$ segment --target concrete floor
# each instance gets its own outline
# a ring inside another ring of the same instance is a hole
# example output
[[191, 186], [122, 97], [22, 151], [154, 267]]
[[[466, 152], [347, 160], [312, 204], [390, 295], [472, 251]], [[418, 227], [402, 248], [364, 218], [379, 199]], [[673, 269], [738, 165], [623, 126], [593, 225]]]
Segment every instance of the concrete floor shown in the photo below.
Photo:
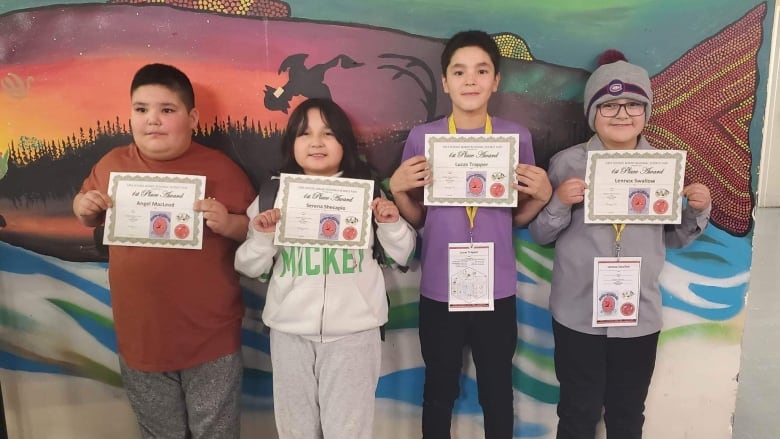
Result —
[[753, 254], [750, 285], [747, 300], [747, 313], [742, 344], [741, 363], [733, 432], [732, 439], [780, 439], [780, 284], [777, 279], [780, 268], [780, 208], [763, 208], [756, 211], [756, 224], [753, 242]]

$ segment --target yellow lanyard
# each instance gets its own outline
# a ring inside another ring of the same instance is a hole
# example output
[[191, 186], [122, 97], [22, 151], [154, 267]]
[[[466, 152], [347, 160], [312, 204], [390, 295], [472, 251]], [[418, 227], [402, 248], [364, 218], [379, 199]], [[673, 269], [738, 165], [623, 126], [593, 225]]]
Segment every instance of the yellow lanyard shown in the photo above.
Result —
[[[478, 206], [466, 206], [466, 211], [469, 222], [470, 228], [469, 232], [470, 242], [473, 242], [473, 231], [475, 224], [475, 217], [477, 212]], [[448, 119], [449, 134], [457, 134], [457, 130], [455, 125], [454, 116], [451, 114]], [[490, 116], [486, 114], [485, 131], [486, 134], [492, 134], [492, 124]]]
[[619, 258], [620, 257], [621, 245], [622, 234], [627, 224], [612, 224], [616, 234], [615, 241], [615, 256]]

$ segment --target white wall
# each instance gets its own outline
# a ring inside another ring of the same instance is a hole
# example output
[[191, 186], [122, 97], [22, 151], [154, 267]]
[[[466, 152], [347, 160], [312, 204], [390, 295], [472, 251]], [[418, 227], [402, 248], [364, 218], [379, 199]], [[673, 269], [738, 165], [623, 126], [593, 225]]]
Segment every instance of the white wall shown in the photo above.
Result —
[[770, 60], [770, 68], [768, 80], [767, 102], [763, 143], [759, 168], [758, 207], [780, 207], [780, 122], [780, 82], [780, 55], [778, 51], [780, 47], [780, 39], [777, 26], [780, 22], [780, 11], [775, 4], [773, 33]]

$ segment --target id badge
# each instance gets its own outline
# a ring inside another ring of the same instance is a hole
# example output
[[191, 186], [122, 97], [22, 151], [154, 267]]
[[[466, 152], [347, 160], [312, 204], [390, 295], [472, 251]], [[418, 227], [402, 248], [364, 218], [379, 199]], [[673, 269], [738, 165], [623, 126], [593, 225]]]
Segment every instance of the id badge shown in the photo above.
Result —
[[641, 257], [595, 257], [594, 261], [593, 304], [593, 314], [592, 327], [598, 327], [636, 326], [638, 322], [640, 287]]
[[449, 282], [448, 305], [449, 311], [494, 311], [494, 243], [476, 243], [450, 243], [448, 247], [448, 276]]

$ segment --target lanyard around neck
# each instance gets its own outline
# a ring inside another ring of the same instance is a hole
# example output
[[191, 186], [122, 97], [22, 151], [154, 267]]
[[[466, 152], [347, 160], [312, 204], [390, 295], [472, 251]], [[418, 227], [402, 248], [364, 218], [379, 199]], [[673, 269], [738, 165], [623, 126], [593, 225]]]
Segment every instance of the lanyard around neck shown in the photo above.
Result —
[[619, 258], [620, 257], [621, 245], [622, 234], [627, 224], [612, 224], [615, 231], [615, 256]]
[[[475, 218], [478, 207], [474, 206], [466, 206], [466, 211], [469, 222], [470, 229], [469, 230], [470, 241], [473, 242], [473, 231], [475, 224]], [[448, 118], [448, 122], [449, 134], [457, 134], [457, 130], [454, 119], [454, 115], [451, 114]], [[492, 124], [490, 116], [486, 114], [485, 130], [485, 134], [492, 134]]]
[[[448, 122], [449, 134], [457, 134], [457, 129], [455, 124], [454, 115], [451, 114], [448, 118]], [[492, 126], [492, 122], [490, 116], [486, 115], [485, 129], [484, 130], [485, 134], [492, 134], [493, 129]]]
[[[621, 248], [621, 244], [622, 234], [627, 224], [612, 224], [615, 231], [615, 242], [614, 249], [615, 257], [620, 257]], [[585, 145], [584, 148], [587, 154], [592, 140], [592, 136]]]

